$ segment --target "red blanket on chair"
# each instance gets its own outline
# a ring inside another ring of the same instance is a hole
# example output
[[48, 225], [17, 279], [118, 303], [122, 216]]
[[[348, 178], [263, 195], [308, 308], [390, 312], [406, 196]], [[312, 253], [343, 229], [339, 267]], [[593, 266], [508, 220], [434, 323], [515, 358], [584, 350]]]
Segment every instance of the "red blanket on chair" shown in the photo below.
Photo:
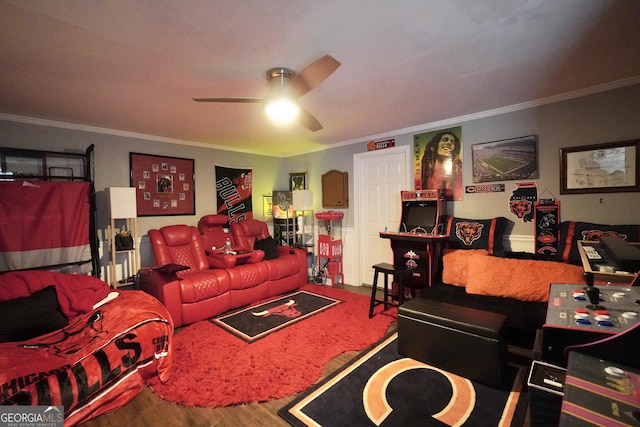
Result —
[[[74, 425], [126, 404], [142, 389], [146, 379], [156, 375], [163, 383], [169, 378], [172, 362], [172, 346], [173, 325], [167, 310], [156, 299], [141, 291], [120, 291], [117, 297], [93, 309], [99, 295], [106, 295], [100, 281], [87, 276], [75, 276], [43, 272], [23, 272], [0, 275], [0, 301], [5, 300], [6, 295], [13, 293], [24, 296], [27, 279], [34, 292], [54, 283], [62, 311], [75, 314], [69, 317], [67, 327], [21, 342], [5, 342], [0, 344], [0, 404], [65, 406], [65, 426]], [[78, 291], [74, 296], [72, 290]]]

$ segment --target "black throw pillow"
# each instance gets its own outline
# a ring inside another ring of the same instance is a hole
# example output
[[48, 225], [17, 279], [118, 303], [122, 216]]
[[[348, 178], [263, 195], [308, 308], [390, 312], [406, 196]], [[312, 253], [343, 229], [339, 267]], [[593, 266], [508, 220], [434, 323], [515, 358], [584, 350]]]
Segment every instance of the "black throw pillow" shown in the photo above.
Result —
[[254, 250], [261, 250], [265, 252], [264, 260], [274, 259], [278, 257], [279, 255], [277, 244], [274, 238], [270, 236], [266, 238], [261, 240], [256, 240], [254, 244]]
[[55, 286], [51, 285], [28, 296], [0, 302], [0, 342], [14, 342], [25, 341], [62, 328], [68, 324], [68, 320], [59, 309]]
[[506, 228], [510, 225], [511, 221], [504, 217], [499, 217], [487, 219], [469, 219], [449, 216], [445, 224], [445, 231], [449, 236], [448, 247], [452, 249], [484, 249], [488, 251], [490, 255], [499, 256], [504, 256], [503, 242], [503, 238]]

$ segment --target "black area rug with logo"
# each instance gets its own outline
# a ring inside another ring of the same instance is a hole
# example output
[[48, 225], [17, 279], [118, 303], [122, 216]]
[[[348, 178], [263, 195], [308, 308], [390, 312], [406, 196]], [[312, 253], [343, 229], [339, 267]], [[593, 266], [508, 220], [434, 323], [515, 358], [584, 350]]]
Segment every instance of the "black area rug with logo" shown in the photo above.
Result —
[[501, 390], [488, 387], [415, 360], [399, 355], [397, 349], [397, 333], [392, 333], [363, 353], [353, 361], [299, 396], [279, 411], [279, 415], [295, 427], [312, 425], [325, 427], [396, 426], [521, 426], [526, 413], [527, 399], [524, 384], [527, 371], [524, 366], [509, 364], [506, 370], [505, 390]]
[[210, 321], [247, 342], [252, 342], [263, 338], [271, 333], [308, 318], [340, 303], [343, 301], [307, 291], [299, 291], [292, 294], [214, 318]]

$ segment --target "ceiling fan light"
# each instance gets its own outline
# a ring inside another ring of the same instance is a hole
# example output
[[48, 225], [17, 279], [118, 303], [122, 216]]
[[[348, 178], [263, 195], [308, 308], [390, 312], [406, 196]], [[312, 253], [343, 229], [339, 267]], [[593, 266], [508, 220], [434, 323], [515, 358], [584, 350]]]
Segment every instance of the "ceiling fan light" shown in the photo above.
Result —
[[268, 117], [274, 122], [280, 124], [285, 124], [290, 123], [295, 120], [299, 113], [299, 106], [291, 99], [284, 96], [279, 96], [268, 100], [265, 105], [265, 111]]

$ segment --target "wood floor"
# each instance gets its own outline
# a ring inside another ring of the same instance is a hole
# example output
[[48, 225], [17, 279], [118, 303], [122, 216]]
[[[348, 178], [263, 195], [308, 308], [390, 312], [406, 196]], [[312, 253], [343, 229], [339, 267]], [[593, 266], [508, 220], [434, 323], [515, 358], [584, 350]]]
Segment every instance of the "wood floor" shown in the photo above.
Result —
[[[223, 426], [228, 427], [244, 426], [242, 427], [261, 426], [277, 427], [290, 425], [277, 415], [277, 411], [293, 400], [297, 395], [265, 402], [214, 408], [190, 408], [163, 400], [146, 387], [133, 400], [123, 407], [88, 421], [81, 426], [86, 427], [108, 427], [118, 426], [141, 427], [145, 426], [152, 427], [171, 427], [175, 426], [204, 427]], [[352, 351], [340, 355], [335, 358], [326, 366], [321, 379], [329, 375], [357, 356], [360, 352]], [[345, 285], [344, 288], [357, 293], [370, 295], [370, 288]], [[389, 327], [390, 331], [396, 329], [397, 325], [395, 321]]]

